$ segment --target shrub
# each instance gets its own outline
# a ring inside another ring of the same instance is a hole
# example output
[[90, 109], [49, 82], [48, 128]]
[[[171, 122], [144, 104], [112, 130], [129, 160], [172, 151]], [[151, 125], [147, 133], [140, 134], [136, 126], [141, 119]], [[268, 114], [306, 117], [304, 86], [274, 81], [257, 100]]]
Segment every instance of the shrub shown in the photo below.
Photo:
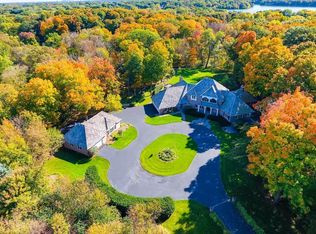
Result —
[[263, 229], [257, 225], [256, 221], [254, 220], [252, 216], [248, 214], [247, 210], [242, 206], [240, 202], [237, 201], [236, 204], [236, 206], [240, 213], [244, 218], [246, 221], [253, 229], [256, 234], [263, 234], [265, 233]]
[[145, 203], [154, 201], [158, 202], [160, 206], [162, 211], [159, 216], [157, 220], [159, 222], [163, 222], [171, 216], [175, 209], [174, 203], [172, 198], [168, 197], [160, 198], [145, 198], [137, 197], [118, 192], [117, 190], [103, 182], [98, 174], [96, 166], [90, 166], [87, 170], [85, 176], [85, 180], [91, 184], [96, 186], [102, 191], [107, 194], [111, 201], [110, 204], [116, 206], [119, 211], [124, 215], [126, 215], [129, 208], [134, 205], [140, 203]]
[[166, 149], [158, 153], [158, 155], [159, 159], [163, 161], [168, 162], [175, 160], [177, 157], [177, 155], [173, 151], [169, 149]]

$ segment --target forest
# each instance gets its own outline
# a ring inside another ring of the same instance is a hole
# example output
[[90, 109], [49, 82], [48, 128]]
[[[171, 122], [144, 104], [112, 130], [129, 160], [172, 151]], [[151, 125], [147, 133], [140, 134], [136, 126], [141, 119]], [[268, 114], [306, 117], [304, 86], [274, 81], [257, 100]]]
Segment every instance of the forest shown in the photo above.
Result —
[[[142, 101], [146, 92], [154, 94], [166, 86], [177, 73], [183, 69], [215, 72], [221, 83], [233, 90], [242, 86], [259, 101], [252, 106], [262, 115], [256, 126], [245, 126], [247, 137], [242, 153], [246, 155], [247, 164], [241, 172], [258, 179], [258, 190], [262, 191], [262, 203], [274, 208], [270, 220], [260, 216], [251, 218], [267, 233], [271, 233], [271, 223], [277, 223], [275, 233], [312, 233], [316, 226], [316, 102], [316, 11], [291, 12], [287, 11], [267, 11], [254, 14], [220, 11], [204, 7], [215, 7], [223, 1], [209, 1], [199, 6], [200, 1], [192, 2], [185, 8], [173, 1], [170, 7], [168, 1], [141, 1], [130, 7], [124, 4], [71, 3], [67, 4], [5, 5], [0, 5], [0, 233], [66, 233], [70, 230], [74, 233], [98, 233], [105, 228], [113, 233], [167, 233], [160, 224], [170, 216], [174, 208], [169, 198], [155, 199], [148, 201], [123, 198], [107, 185], [102, 183], [93, 167], [87, 170], [84, 181], [76, 181], [47, 179], [43, 172], [44, 165], [62, 146], [63, 138], [60, 129], [101, 111], [115, 111]], [[249, 8], [248, 0], [232, 1], [225, 1], [221, 8]], [[242, 204], [249, 215], [254, 214], [255, 204], [245, 200]], [[234, 196], [238, 198], [243, 192], [238, 190]], [[287, 225], [280, 225], [280, 220], [287, 220]], [[122, 203], [118, 202], [117, 197], [122, 198]], [[291, 1], [278, 1], [282, 4]], [[307, 0], [306, 4], [315, 4]]]

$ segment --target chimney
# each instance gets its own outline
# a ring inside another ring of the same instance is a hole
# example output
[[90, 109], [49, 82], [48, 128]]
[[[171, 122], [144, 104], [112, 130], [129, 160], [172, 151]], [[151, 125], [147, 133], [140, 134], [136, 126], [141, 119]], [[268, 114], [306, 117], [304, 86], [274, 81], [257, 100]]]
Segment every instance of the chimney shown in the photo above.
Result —
[[105, 124], [106, 130], [107, 132], [108, 130], [108, 126], [106, 117], [104, 117]]

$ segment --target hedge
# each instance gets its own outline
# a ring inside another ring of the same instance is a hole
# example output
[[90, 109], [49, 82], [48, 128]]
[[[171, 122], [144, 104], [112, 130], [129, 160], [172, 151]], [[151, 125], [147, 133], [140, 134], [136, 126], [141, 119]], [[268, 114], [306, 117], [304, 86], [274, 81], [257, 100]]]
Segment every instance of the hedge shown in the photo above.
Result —
[[263, 229], [259, 226], [258, 226], [256, 222], [252, 217], [252, 216], [248, 214], [247, 210], [243, 207], [241, 203], [237, 201], [236, 204], [236, 206], [240, 213], [246, 221], [253, 229], [256, 234], [263, 234], [265, 233]]
[[175, 209], [174, 203], [172, 197], [156, 198], [145, 198], [137, 197], [125, 194], [117, 191], [116, 189], [109, 185], [104, 183], [101, 179], [95, 166], [91, 166], [87, 168], [85, 175], [85, 180], [89, 183], [98, 187], [101, 191], [105, 192], [111, 201], [111, 205], [113, 205], [117, 207], [124, 216], [128, 212], [129, 207], [139, 203], [145, 203], [153, 201], [158, 201], [161, 207], [162, 211], [157, 221], [162, 222], [166, 220], [171, 216]]

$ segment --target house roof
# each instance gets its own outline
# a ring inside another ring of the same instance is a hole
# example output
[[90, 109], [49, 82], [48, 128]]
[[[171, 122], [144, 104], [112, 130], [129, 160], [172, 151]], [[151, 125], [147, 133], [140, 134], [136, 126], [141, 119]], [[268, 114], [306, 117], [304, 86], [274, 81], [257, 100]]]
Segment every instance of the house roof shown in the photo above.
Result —
[[213, 79], [209, 78], [204, 78], [195, 85], [187, 94], [188, 95], [206, 96], [211, 97], [218, 99], [222, 97], [222, 91], [228, 91], [228, 89]]
[[152, 95], [152, 100], [155, 107], [158, 109], [173, 108], [177, 106], [183, 97], [191, 86], [183, 80], [176, 84], [170, 87], [169, 87], [153, 96]]
[[230, 116], [234, 116], [248, 114], [255, 112], [242, 100], [233, 92], [225, 92], [224, 95], [225, 95], [225, 99], [224, 103], [220, 106], [220, 109], [228, 115]]
[[243, 87], [242, 87], [237, 90], [233, 91], [234, 93], [246, 103], [253, 103], [257, 101], [256, 98], [246, 91], [245, 91]]
[[118, 123], [122, 120], [111, 114], [106, 113], [102, 111], [97, 114], [88, 120], [81, 123], [76, 123], [65, 135], [65, 141], [71, 144], [75, 145], [84, 149], [89, 149], [96, 145], [107, 133], [108, 130], [115, 126]]

